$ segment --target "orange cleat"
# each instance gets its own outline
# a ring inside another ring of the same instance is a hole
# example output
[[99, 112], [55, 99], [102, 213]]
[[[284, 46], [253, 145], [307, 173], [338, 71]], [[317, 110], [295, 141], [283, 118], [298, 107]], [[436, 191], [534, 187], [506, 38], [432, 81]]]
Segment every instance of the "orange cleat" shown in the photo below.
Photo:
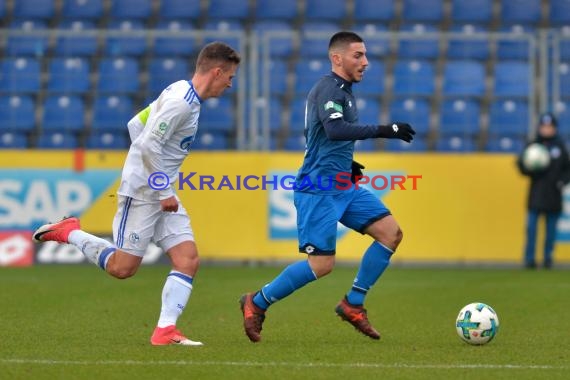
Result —
[[253, 342], [259, 342], [261, 339], [261, 335], [262, 325], [264, 321], [265, 317], [265, 311], [257, 306], [253, 303], [253, 299], [254, 293], [249, 293], [241, 296], [239, 303], [243, 314], [244, 320], [244, 328], [245, 332], [249, 339]]
[[47, 224], [43, 225], [36, 230], [33, 234], [33, 241], [39, 243], [39, 242], [54, 241], [62, 243], [68, 243], [68, 239], [69, 235], [72, 231], [80, 229], [80, 222], [78, 218], [72, 217], [64, 217], [61, 221], [51, 224]]
[[361, 306], [350, 305], [344, 297], [338, 304], [335, 309], [336, 314], [343, 320], [348, 322], [355, 327], [358, 331], [371, 338], [376, 340], [380, 339], [380, 334], [370, 323], [367, 316], [367, 311]]
[[187, 338], [178, 330], [177, 330], [175, 325], [171, 325], [163, 328], [156, 327], [151, 338], [151, 344], [156, 346], [169, 345], [201, 346], [204, 344], [198, 341], [193, 341]]

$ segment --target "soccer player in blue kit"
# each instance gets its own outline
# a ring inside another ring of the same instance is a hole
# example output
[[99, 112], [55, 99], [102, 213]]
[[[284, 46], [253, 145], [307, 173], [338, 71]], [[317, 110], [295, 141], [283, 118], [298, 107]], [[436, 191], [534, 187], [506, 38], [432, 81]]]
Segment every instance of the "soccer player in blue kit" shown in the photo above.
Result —
[[[258, 291], [243, 295], [240, 300], [246, 334], [252, 342], [260, 342], [262, 326], [266, 311], [272, 304], [286, 297], [301, 287], [330, 273], [335, 265], [337, 222], [361, 233], [370, 235], [374, 240], [364, 254], [358, 272], [351, 288], [334, 309], [339, 317], [353, 325], [357, 330], [373, 339], [380, 339], [380, 334], [370, 323], [363, 305], [367, 293], [388, 266], [390, 259], [403, 237], [401, 229], [387, 207], [369, 191], [361, 187], [349, 186], [338, 176], [341, 172], [357, 181], [363, 166], [353, 161], [354, 141], [372, 138], [394, 138], [411, 142], [415, 132], [409, 124], [397, 122], [386, 125], [359, 125], [355, 99], [352, 93], [352, 84], [361, 81], [368, 64], [363, 38], [352, 32], [338, 32], [329, 41], [329, 56], [332, 66], [332, 73], [319, 80], [309, 93], [306, 104], [305, 127], [306, 150], [303, 164], [297, 175], [294, 192], [294, 201], [297, 212], [299, 251], [307, 254], [307, 260], [298, 261], [288, 266], [274, 279]], [[317, 186], [332, 180], [332, 186]]]

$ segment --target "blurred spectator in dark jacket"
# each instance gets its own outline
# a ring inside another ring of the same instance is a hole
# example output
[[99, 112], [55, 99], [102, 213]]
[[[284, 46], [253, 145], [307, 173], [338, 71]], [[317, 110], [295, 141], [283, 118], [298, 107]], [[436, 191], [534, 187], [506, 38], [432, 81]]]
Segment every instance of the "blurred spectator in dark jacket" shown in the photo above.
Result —
[[518, 157], [517, 164], [521, 173], [530, 178], [530, 186], [527, 205], [528, 210], [526, 234], [526, 242], [524, 254], [524, 264], [526, 268], [536, 268], [535, 253], [537, 224], [540, 216], [544, 214], [546, 225], [543, 266], [548, 269], [552, 267], [553, 261], [553, 255], [556, 239], [556, 225], [562, 211], [562, 190], [565, 184], [570, 182], [570, 159], [566, 148], [557, 131], [557, 122], [554, 116], [548, 112], [540, 116], [536, 138], [528, 144], [539, 143], [545, 146], [550, 156], [550, 162], [548, 166], [539, 170], [529, 170], [523, 163], [523, 153]]

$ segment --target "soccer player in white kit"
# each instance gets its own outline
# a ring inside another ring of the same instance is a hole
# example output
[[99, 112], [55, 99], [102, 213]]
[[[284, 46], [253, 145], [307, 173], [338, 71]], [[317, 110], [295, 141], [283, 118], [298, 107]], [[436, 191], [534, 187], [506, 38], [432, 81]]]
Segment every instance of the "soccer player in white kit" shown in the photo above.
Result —
[[140, 265], [147, 247], [152, 240], [168, 254], [173, 267], [168, 275], [162, 293], [162, 305], [159, 320], [151, 338], [151, 345], [202, 345], [202, 343], [188, 339], [176, 327], [176, 323], [187, 303], [193, 287], [192, 283], [199, 266], [199, 258], [189, 217], [173, 189], [181, 166], [197, 133], [200, 105], [206, 99], [219, 96], [231, 85], [240, 61], [240, 55], [225, 43], [214, 42], [205, 46], [198, 55], [195, 72], [191, 80], [180, 80], [170, 85], [144, 110], [140, 112], [128, 123], [132, 142], [123, 169], [118, 195], [118, 207], [113, 223], [114, 244], [81, 230], [79, 219], [73, 217], [64, 219], [56, 223], [43, 225], [33, 233], [33, 240], [37, 242], [53, 241], [72, 244], [78, 247], [89, 260], [116, 278], [123, 279], [133, 276]]

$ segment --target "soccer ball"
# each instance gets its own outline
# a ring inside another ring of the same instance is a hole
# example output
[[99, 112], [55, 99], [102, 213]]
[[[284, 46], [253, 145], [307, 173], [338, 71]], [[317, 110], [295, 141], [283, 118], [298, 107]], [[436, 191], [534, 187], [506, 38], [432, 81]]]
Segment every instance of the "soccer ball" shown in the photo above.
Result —
[[494, 338], [498, 331], [499, 321], [497, 314], [490, 306], [483, 303], [471, 303], [462, 308], [460, 311], [456, 321], [456, 329], [458, 336], [465, 342], [474, 345], [482, 345], [488, 343]]
[[539, 143], [532, 143], [527, 147], [523, 153], [522, 160], [523, 165], [527, 170], [531, 171], [535, 171], [544, 169], [548, 167], [550, 163], [550, 154], [547, 148], [543, 145]]

